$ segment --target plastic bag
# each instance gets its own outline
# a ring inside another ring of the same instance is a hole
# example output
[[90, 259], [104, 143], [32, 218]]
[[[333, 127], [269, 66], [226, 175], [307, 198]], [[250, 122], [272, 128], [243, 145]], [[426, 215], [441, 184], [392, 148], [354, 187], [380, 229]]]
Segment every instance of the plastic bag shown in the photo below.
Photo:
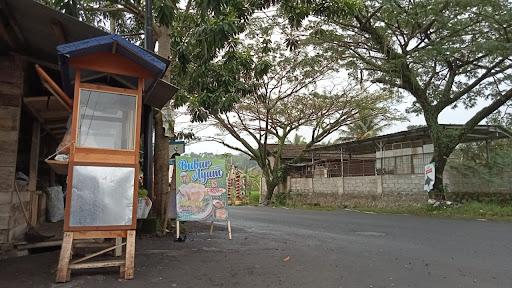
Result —
[[64, 219], [64, 197], [62, 189], [62, 186], [47, 187], [47, 204], [48, 220], [51, 222], [55, 222], [60, 221]]

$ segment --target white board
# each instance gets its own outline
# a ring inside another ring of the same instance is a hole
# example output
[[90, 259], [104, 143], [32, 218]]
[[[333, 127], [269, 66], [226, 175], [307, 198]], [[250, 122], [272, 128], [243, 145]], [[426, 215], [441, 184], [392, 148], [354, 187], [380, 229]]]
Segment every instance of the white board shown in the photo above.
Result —
[[426, 165], [425, 164], [424, 173], [424, 180], [425, 178], [424, 186], [424, 190], [428, 192], [430, 192], [433, 188], [435, 180], [435, 163], [433, 162]]

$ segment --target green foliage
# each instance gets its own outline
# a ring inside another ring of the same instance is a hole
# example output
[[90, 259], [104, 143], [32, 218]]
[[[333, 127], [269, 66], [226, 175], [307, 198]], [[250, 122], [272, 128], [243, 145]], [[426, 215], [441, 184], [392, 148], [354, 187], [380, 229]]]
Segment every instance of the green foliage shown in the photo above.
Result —
[[168, 27], [172, 26], [176, 11], [178, 8], [176, 5], [175, 1], [163, 0], [154, 0], [153, 2], [154, 18], [155, 22]]
[[[341, 59], [331, 54], [316, 53], [305, 47], [297, 47], [291, 51], [287, 50], [286, 37], [293, 29], [282, 17], [276, 15], [267, 17], [256, 17], [249, 22], [247, 32], [244, 36], [244, 44], [240, 44], [233, 49], [238, 52], [250, 51], [249, 55], [257, 68], [256, 72], [242, 76], [246, 84], [252, 83], [253, 90], [244, 95], [227, 113], [213, 114], [216, 124], [226, 133], [234, 137], [242, 145], [243, 149], [231, 145], [218, 138], [211, 139], [248, 155], [256, 161], [267, 179], [267, 191], [272, 191], [274, 187], [287, 177], [286, 164], [280, 160], [290, 136], [305, 128], [311, 131], [307, 139], [296, 138], [296, 143], [305, 143], [305, 149], [324, 140], [342, 127], [351, 123], [359, 111], [367, 111], [367, 115], [380, 115], [391, 111], [390, 94], [377, 92], [371, 93], [359, 85], [342, 83], [342, 81], [333, 81], [339, 71]], [[270, 143], [278, 144], [269, 151], [266, 145]], [[272, 165], [269, 160], [270, 156], [278, 160]]]
[[288, 140], [287, 139], [286, 144], [301, 145], [306, 145], [307, 143], [306, 138], [300, 135], [301, 134], [296, 133], [294, 136], [293, 140]]
[[[405, 95], [414, 98], [413, 106], [407, 111], [423, 114], [433, 140], [437, 179], [434, 189], [442, 190], [442, 174], [446, 160], [460, 141], [478, 124], [512, 98], [510, 84], [512, 80], [512, 41], [509, 36], [512, 28], [508, 23], [512, 17], [512, 2], [505, 0], [468, 1], [464, 0], [448, 0], [390, 1], [364, 0], [354, 9], [342, 10], [341, 15], [332, 13], [331, 9], [320, 10], [318, 1], [290, 1], [282, 10], [293, 25], [302, 24], [310, 33], [297, 33], [294, 37], [304, 45], [309, 45], [328, 54], [344, 57], [344, 66], [352, 70], [352, 77], [361, 81], [368, 81], [396, 89]], [[446, 109], [461, 106], [472, 108], [483, 99], [491, 103], [473, 115], [464, 125], [464, 129], [442, 129], [437, 121], [440, 113]], [[329, 6], [338, 1], [321, 1]]]
[[253, 190], [248, 192], [249, 194], [249, 205], [258, 205], [259, 203], [260, 194], [259, 191], [255, 191]]
[[457, 148], [449, 162], [449, 166], [468, 179], [475, 177], [481, 177], [488, 183], [497, 184], [495, 185], [505, 184], [509, 182], [508, 176], [504, 173], [512, 171], [512, 140], [508, 139], [504, 139], [490, 145], [489, 150], [489, 159], [487, 159], [487, 148], [485, 143], [465, 144]]
[[147, 198], [148, 196], [148, 190], [146, 189], [141, 187], [141, 188], [138, 189], [138, 198]]
[[390, 126], [397, 121], [403, 121], [405, 117], [401, 117], [396, 111], [392, 110], [386, 111], [383, 109], [378, 114], [373, 111], [366, 110], [362, 110], [358, 111], [355, 121], [347, 126], [346, 129], [342, 130], [342, 138], [345, 139], [345, 137], [357, 140], [365, 139], [377, 136], [378, 135], [383, 132], [384, 129]]
[[288, 197], [288, 193], [280, 192], [278, 193], [276, 193], [274, 199], [273, 204], [277, 206], [286, 206], [287, 204]]

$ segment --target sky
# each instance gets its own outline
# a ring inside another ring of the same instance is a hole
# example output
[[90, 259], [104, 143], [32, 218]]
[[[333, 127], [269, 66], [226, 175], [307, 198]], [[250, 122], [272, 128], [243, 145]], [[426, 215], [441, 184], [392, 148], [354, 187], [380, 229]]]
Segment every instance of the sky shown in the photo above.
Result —
[[[466, 109], [460, 106], [456, 109], [445, 109], [439, 116], [440, 123], [445, 124], [463, 124], [478, 111], [488, 104], [484, 101], [480, 101], [473, 109]], [[407, 126], [412, 125], [424, 125], [425, 123], [422, 115], [418, 116], [411, 114], [406, 114], [405, 109], [411, 105], [412, 101], [412, 96], [401, 103], [401, 104], [395, 107], [397, 109], [407, 116], [408, 121], [397, 123], [387, 128], [383, 133], [384, 134], [407, 130]], [[227, 153], [240, 153], [228, 148], [219, 143], [202, 141], [185, 146], [186, 148], [186, 152], [192, 152], [197, 153], [206, 152], [218, 154]], [[208, 127], [197, 134], [200, 135], [214, 134], [219, 132], [215, 127]], [[187, 118], [181, 115], [181, 119], [178, 119], [177, 123], [178, 129], [182, 128], [186, 126]], [[237, 147], [241, 147], [236, 140], [231, 137], [227, 137], [225, 141], [229, 144]]]
[[[439, 116], [439, 123], [444, 124], [463, 124], [473, 116], [478, 111], [487, 105], [490, 101], [480, 100], [473, 108], [467, 109], [461, 105], [456, 109], [446, 108]], [[422, 115], [407, 114], [406, 110], [413, 102], [414, 98], [410, 96], [404, 98], [401, 103], [394, 107], [409, 119], [403, 122], [395, 123], [383, 131], [384, 134], [407, 130], [407, 126], [412, 125], [426, 125]], [[218, 154], [229, 153], [241, 153], [231, 149], [219, 143], [210, 141], [197, 141], [186, 146], [186, 152], [191, 152], [198, 153], [205, 152]], [[199, 132], [193, 130], [199, 137], [208, 135], [211, 136], [220, 132], [214, 127], [203, 128]], [[347, 71], [342, 70], [333, 78], [342, 83], [349, 81]], [[186, 116], [182, 116], [177, 119], [177, 129], [189, 126], [188, 122], [189, 118]], [[227, 136], [224, 140], [227, 144], [243, 149], [243, 146], [231, 136]], [[279, 33], [274, 31], [272, 35], [272, 41], [284, 41], [283, 36]], [[326, 83], [317, 83], [317, 89], [325, 88], [330, 85]], [[306, 129], [301, 129], [299, 133], [302, 136], [307, 136], [309, 131]], [[338, 135], [333, 135], [325, 140], [332, 140], [336, 139]], [[267, 11], [268, 15], [273, 15], [275, 11]], [[243, 34], [240, 39], [244, 39]], [[338, 82], [333, 85], [339, 85]], [[292, 134], [290, 140], [294, 135]]]

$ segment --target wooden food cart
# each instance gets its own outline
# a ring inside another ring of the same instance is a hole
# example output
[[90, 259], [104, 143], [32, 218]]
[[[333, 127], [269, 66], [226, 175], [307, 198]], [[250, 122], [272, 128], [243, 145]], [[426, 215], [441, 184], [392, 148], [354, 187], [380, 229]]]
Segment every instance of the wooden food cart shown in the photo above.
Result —
[[[57, 46], [61, 68], [64, 90], [73, 96], [73, 105], [70, 132], [69, 154], [63, 243], [61, 249], [56, 282], [69, 282], [72, 269], [80, 269], [106, 267], [120, 267], [121, 278], [132, 279], [134, 275], [135, 236], [139, 170], [139, 160], [141, 125], [141, 107], [158, 80], [164, 75], [169, 62], [152, 53], [132, 44], [118, 35], [108, 35]], [[72, 261], [73, 240], [93, 238], [116, 238], [115, 245], [111, 247]], [[124, 257], [91, 262], [87, 260], [110, 251], [116, 251], [117, 256], [121, 254], [124, 249]]]

